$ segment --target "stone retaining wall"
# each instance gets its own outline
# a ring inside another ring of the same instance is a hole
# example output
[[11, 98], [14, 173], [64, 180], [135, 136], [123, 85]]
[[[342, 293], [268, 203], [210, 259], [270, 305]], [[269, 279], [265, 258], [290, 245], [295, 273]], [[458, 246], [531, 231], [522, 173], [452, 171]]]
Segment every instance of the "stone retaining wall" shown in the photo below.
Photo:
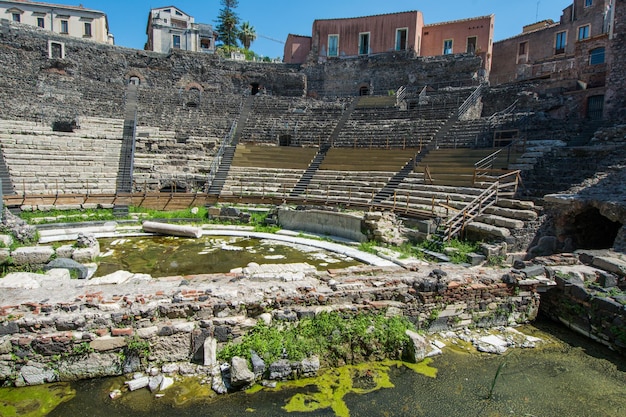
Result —
[[[265, 296], [253, 302], [244, 302], [245, 296], [228, 297], [228, 286], [240, 278], [229, 275], [152, 280], [148, 277], [124, 273], [102, 278], [108, 285], [98, 287], [89, 280], [79, 295], [65, 301], [26, 301], [0, 307], [0, 384], [31, 385], [53, 381], [66, 381], [115, 375], [154, 368], [167, 373], [215, 375], [214, 347], [241, 336], [259, 320], [281, 320], [293, 323], [322, 311], [338, 310], [348, 314], [361, 311], [385, 312], [389, 315], [404, 315], [414, 322], [418, 328], [433, 331], [471, 326], [486, 327], [527, 321], [534, 318], [538, 308], [537, 281], [519, 281], [506, 273], [500, 277], [475, 270], [452, 276], [440, 269], [420, 274], [394, 269], [389, 271], [365, 270], [360, 273], [335, 271], [333, 275], [321, 274], [315, 287], [310, 282], [294, 283], [296, 290], [288, 294], [275, 282], [263, 282]], [[59, 288], [72, 284], [64, 270], [52, 270], [42, 281], [55, 279]], [[150, 356], [141, 356], [138, 346], [150, 345]], [[113, 288], [116, 281], [129, 283], [131, 287]], [[129, 288], [141, 289], [141, 293], [126, 293]], [[247, 294], [256, 294], [255, 288], [248, 288]], [[170, 287], [156, 291], [169, 281]]]

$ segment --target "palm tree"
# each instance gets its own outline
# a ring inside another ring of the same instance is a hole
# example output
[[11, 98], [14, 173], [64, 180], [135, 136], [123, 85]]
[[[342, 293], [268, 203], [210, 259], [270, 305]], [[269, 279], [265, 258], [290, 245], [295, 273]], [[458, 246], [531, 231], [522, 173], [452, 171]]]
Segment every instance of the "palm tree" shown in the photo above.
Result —
[[245, 49], [249, 50], [252, 42], [254, 42], [257, 37], [254, 27], [250, 25], [250, 23], [246, 21], [241, 24], [238, 35], [239, 40], [243, 45]]

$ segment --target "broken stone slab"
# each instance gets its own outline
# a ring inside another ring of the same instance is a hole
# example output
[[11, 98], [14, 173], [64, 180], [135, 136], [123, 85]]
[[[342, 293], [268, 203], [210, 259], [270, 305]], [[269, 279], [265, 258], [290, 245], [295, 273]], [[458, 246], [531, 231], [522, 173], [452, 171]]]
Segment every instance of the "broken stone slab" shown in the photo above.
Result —
[[39, 274], [24, 272], [15, 272], [7, 275], [2, 279], [0, 279], [0, 288], [9, 289], [36, 289], [41, 287], [38, 278], [37, 280]]
[[430, 350], [430, 344], [426, 338], [415, 332], [407, 329], [405, 332], [408, 337], [410, 338], [411, 342], [408, 349], [406, 358], [409, 362], [418, 363], [422, 361], [426, 356]]
[[50, 261], [55, 252], [53, 248], [49, 246], [32, 246], [28, 247], [22, 247], [18, 248], [11, 253], [11, 256], [13, 260], [13, 264], [17, 266], [32, 265], [43, 265]]
[[88, 268], [84, 265], [74, 260], [65, 258], [56, 258], [49, 262], [44, 268], [45, 272], [51, 269], [66, 269], [70, 271], [70, 275], [74, 275], [78, 279], [86, 279], [88, 275]]
[[144, 232], [156, 233], [164, 235], [167, 235], [183, 237], [199, 238], [202, 234], [202, 229], [197, 227], [188, 226], [157, 222], [146, 221], [142, 224]]
[[154, 393], [155, 391], [159, 390], [164, 378], [163, 375], [158, 375], [149, 378], [149, 382], [148, 387], [150, 391]]
[[501, 354], [505, 353], [508, 349], [509, 343], [505, 340], [498, 336], [494, 335], [490, 335], [479, 338], [474, 343], [477, 350], [481, 352], [492, 353], [497, 354]]
[[116, 271], [116, 272], [103, 276], [104, 277], [93, 278], [84, 284], [89, 286], [102, 285], [107, 285], [105, 284], [114, 285], [119, 285], [124, 283], [130, 280], [134, 275], [133, 273], [126, 271]]
[[253, 372], [257, 378], [261, 377], [265, 373], [266, 367], [265, 361], [254, 351], [251, 351], [251, 360], [253, 371]]
[[247, 360], [244, 358], [235, 356], [231, 359], [230, 378], [230, 382], [233, 387], [241, 387], [246, 386], [250, 384], [255, 381], [255, 376], [253, 372], [249, 369]]
[[203, 346], [204, 356], [203, 365], [212, 367], [217, 364], [217, 339], [213, 337], [207, 337], [204, 342]]
[[161, 382], [159, 389], [159, 391], [163, 391], [167, 389], [173, 385], [174, 383], [174, 379], [170, 377], [164, 376]]
[[616, 258], [608, 257], [594, 257], [592, 263], [593, 266], [606, 271], [613, 273], [623, 277], [626, 276], [626, 262]]

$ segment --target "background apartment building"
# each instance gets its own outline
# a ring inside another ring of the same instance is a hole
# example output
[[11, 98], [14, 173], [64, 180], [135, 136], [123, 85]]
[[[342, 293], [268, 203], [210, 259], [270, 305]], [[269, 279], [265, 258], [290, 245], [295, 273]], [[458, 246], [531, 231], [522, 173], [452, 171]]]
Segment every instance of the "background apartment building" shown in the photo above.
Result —
[[615, 14], [615, 0], [574, 0], [571, 5], [564, 9], [559, 21], [548, 20], [524, 26], [521, 34], [495, 43], [493, 50], [493, 64], [490, 79], [492, 85], [516, 81], [548, 79], [559, 81], [561, 90], [578, 101], [585, 114], [580, 114], [591, 119], [602, 119], [611, 50], [611, 40], [614, 36]]
[[500, 83], [518, 80], [547, 77], [565, 78], [576, 77], [585, 83], [597, 86], [606, 78], [593, 69], [586, 77], [582, 72], [590, 70], [583, 67], [600, 65], [604, 64], [607, 45], [613, 29], [614, 13], [614, 0], [574, 0], [572, 4], [564, 9], [559, 22], [547, 20], [525, 26], [519, 35], [494, 43], [494, 58], [491, 79], [492, 83]]
[[146, 31], [148, 39], [144, 49], [162, 53], [168, 53], [173, 49], [178, 49], [195, 52], [202, 52], [213, 53], [215, 50], [215, 43], [217, 36], [211, 25], [205, 24], [195, 23], [193, 17], [173, 6], [151, 9], [148, 18], [148, 22]]
[[59, 34], [109, 44], [114, 44], [114, 37], [109, 31], [107, 15], [103, 12], [86, 8], [82, 6], [70, 6], [47, 3], [26, 1], [0, 1], [0, 18], [14, 22], [33, 26]]
[[491, 66], [491, 53], [493, 41], [494, 19], [493, 15], [425, 25], [422, 13], [417, 10], [397, 13], [351, 18], [315, 20], [313, 24], [312, 36], [289, 35], [284, 49], [284, 62], [289, 63], [303, 63], [311, 52], [318, 60], [371, 55], [396, 51], [412, 51], [418, 56], [435, 56], [460, 53], [472, 53], [480, 55], [483, 59], [483, 67], [488, 71]]

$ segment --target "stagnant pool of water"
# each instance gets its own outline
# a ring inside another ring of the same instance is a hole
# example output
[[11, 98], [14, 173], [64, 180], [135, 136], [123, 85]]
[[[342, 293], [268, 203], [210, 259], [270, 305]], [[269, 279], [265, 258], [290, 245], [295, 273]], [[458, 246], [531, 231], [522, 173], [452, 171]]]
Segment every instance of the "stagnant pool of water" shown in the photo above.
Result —
[[[318, 416], [455, 417], [479, 416], [554, 417], [574, 416], [615, 417], [626, 415], [626, 362], [624, 358], [555, 324], [539, 322], [536, 326], [523, 328], [525, 332], [551, 341], [542, 349], [516, 349], [503, 356], [464, 353], [448, 349], [427, 366], [437, 370], [436, 376], [428, 376], [405, 367], [390, 366], [388, 375], [393, 388], [382, 388], [367, 393], [367, 383], [353, 382], [349, 390], [344, 384], [323, 383], [277, 391], [265, 390], [254, 393], [239, 393], [223, 396], [211, 395], [207, 386], [175, 386], [158, 400], [146, 389], [130, 393], [115, 401], [108, 397], [110, 390], [124, 382], [118, 378], [80, 382], [71, 385], [77, 396], [45, 415], [49, 417], [83, 416], [98, 417], [144, 417], [283, 416]], [[287, 412], [286, 405], [300, 402], [313, 409], [316, 401], [323, 402], [321, 398], [330, 398], [328, 407], [306, 412]], [[359, 375], [370, 375], [366, 366]], [[0, 389], [0, 398], [7, 398], [6, 392]]]
[[204, 236], [198, 239], [192, 239], [172, 237], [136, 237], [99, 240], [101, 252], [99, 264], [95, 277], [102, 276], [120, 270], [149, 274], [154, 277], [217, 273], [228, 272], [233, 269], [247, 266], [251, 262], [262, 264], [308, 263], [318, 269], [341, 268], [360, 264], [360, 262], [346, 256], [307, 246], [282, 242], [274, 240], [238, 237]]

